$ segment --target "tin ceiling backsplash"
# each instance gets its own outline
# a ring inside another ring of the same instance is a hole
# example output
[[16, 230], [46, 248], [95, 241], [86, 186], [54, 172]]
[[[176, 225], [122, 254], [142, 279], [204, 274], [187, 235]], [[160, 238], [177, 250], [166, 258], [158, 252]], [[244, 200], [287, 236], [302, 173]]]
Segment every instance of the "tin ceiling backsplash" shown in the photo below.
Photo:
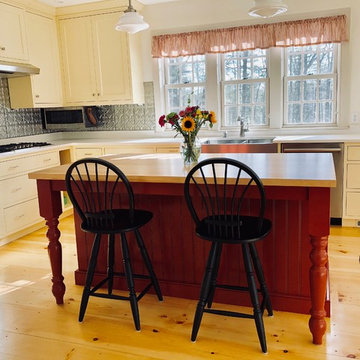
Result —
[[[151, 130], [155, 130], [155, 112], [153, 82], [144, 82], [145, 104], [141, 105], [120, 105], [98, 106], [99, 122], [97, 126], [82, 131], [124, 131]], [[42, 123], [39, 109], [10, 109], [10, 101], [7, 80], [0, 78], [0, 139], [41, 134], [53, 132], [42, 128]]]

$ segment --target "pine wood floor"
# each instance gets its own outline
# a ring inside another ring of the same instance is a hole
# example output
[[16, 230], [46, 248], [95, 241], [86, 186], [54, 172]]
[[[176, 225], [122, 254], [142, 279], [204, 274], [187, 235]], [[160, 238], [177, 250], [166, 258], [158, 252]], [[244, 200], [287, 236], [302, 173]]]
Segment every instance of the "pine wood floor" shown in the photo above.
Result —
[[[332, 317], [328, 321], [328, 328], [324, 344], [320, 346], [312, 345], [308, 326], [308, 316], [290, 313], [276, 312], [274, 318], [264, 317], [269, 352], [266, 356], [261, 353], [253, 320], [228, 318], [205, 314], [196, 344], [189, 341], [196, 301], [165, 297], [165, 302], [159, 303], [153, 294], [145, 296], [139, 304], [142, 328], [141, 333], [134, 330], [128, 302], [91, 298], [83, 323], [78, 323], [77, 319], [82, 287], [74, 285], [73, 270], [77, 267], [72, 218], [62, 219], [60, 227], [62, 233], [64, 274], [67, 288], [64, 306], [57, 306], [50, 291], [50, 269], [44, 228], [0, 248], [0, 360], [58, 360], [119, 359], [123, 360], [144, 359], [182, 360], [195, 359], [265, 359], [312, 359], [325, 360], [360, 359], [360, 229], [332, 227], [329, 247]], [[236, 307], [227, 306], [230, 310]]]

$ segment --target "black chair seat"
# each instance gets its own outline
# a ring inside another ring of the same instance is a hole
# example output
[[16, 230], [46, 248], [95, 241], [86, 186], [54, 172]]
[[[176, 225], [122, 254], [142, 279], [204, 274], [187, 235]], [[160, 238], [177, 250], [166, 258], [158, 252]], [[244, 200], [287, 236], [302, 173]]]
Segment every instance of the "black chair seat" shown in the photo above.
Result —
[[260, 231], [258, 228], [259, 220], [257, 217], [247, 216], [230, 217], [229, 215], [220, 215], [215, 218], [211, 217], [207, 217], [201, 220], [199, 224], [196, 228], [196, 234], [203, 239], [210, 241], [219, 241], [225, 243], [248, 243], [257, 241], [265, 237], [270, 232], [272, 225], [271, 221], [264, 218]]
[[115, 209], [113, 210], [104, 212], [100, 212], [89, 214], [85, 213], [85, 217], [91, 219], [82, 223], [81, 228], [83, 231], [102, 234], [119, 233], [133, 231], [141, 227], [147, 223], [152, 219], [153, 215], [150, 211], [133, 209], [133, 216], [130, 216], [131, 211], [127, 209]]

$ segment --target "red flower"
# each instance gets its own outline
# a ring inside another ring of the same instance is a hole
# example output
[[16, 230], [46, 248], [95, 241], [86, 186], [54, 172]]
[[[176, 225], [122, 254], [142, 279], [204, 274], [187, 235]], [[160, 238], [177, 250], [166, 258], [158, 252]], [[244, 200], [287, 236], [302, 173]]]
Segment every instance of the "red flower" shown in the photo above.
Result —
[[165, 124], [165, 115], [162, 115], [159, 119], [159, 124], [162, 128]]
[[185, 112], [186, 111], [182, 110], [179, 112], [179, 116], [181, 117], [185, 117]]

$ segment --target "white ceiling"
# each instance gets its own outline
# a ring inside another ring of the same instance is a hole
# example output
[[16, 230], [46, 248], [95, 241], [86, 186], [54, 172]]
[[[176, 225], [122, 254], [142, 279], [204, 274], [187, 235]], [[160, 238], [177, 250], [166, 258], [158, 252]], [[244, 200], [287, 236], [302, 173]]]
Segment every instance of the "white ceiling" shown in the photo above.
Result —
[[[100, 0], [39, 0], [39, 1], [54, 7], [61, 7], [86, 3], [96, 2]], [[178, 0], [136, 0], [139, 2], [145, 5], [149, 5], [159, 3], [176, 1]]]

